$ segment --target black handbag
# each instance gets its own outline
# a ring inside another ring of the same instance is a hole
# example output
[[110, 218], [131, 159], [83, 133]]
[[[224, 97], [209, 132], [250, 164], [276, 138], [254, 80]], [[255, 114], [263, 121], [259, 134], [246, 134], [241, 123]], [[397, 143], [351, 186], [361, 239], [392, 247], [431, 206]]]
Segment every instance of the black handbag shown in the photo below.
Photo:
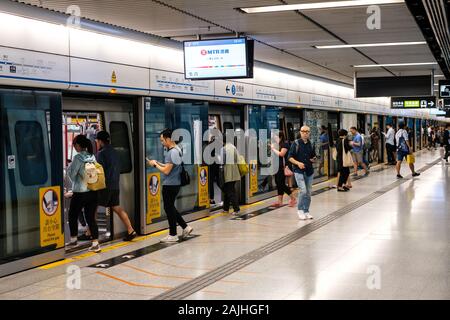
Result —
[[[181, 165], [180, 181], [180, 185], [183, 186], [189, 185], [190, 183], [190, 177], [188, 173], [185, 169], [184, 166], [184, 162], [182, 162]], [[180, 152], [180, 158], [182, 158], [182, 152]]]
[[180, 177], [181, 186], [185, 186], [190, 184], [190, 177], [187, 171], [185, 170], [184, 165], [182, 162], [181, 166], [181, 170]]

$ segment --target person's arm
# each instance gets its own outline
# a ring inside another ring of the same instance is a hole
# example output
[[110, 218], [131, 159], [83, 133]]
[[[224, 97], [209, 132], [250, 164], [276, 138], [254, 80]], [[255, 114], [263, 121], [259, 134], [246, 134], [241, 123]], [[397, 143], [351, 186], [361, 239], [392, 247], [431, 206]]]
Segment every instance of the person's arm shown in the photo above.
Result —
[[312, 152], [310, 160], [311, 162], [315, 162], [315, 161], [317, 158], [316, 151], [314, 145], [312, 145]]
[[173, 168], [173, 164], [171, 163], [162, 164], [156, 161], [154, 161], [154, 167], [159, 170], [159, 171], [165, 175], [169, 175]]
[[273, 152], [278, 156], [280, 157], [284, 157], [288, 151], [288, 149], [287, 148], [283, 148], [279, 151], [274, 148], [272, 148]]
[[75, 182], [75, 179], [79, 172], [83, 161], [79, 160], [79, 157], [75, 156], [73, 160], [69, 166], [66, 171], [67, 175], [73, 183], [74, 180]]

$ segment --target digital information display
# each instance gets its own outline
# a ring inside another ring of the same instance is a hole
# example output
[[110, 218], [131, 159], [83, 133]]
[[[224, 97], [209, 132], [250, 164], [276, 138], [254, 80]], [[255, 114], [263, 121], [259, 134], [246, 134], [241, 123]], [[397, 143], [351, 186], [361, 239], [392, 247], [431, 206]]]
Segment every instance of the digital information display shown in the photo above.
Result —
[[392, 97], [391, 100], [391, 108], [394, 109], [406, 109], [429, 108], [436, 108], [436, 97], [432, 96], [428, 96], [430, 97], [402, 97], [400, 98], [396, 97]]
[[201, 41], [188, 41], [184, 42], [184, 51], [185, 73], [186, 79], [219, 79], [242, 78], [248, 77], [248, 70], [247, 47], [245, 38], [236, 38], [232, 39], [207, 40]]
[[450, 98], [450, 81], [448, 80], [440, 80], [439, 83], [439, 98]]

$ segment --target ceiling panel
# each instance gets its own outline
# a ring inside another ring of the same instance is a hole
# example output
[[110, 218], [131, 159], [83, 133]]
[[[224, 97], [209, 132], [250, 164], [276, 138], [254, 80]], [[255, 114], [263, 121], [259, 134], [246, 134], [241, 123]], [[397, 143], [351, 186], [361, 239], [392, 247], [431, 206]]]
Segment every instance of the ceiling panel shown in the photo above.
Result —
[[[294, 11], [262, 14], [243, 14], [234, 8], [282, 4], [276, 0], [224, 0], [220, 1], [200, 0], [166, 0], [162, 1], [142, 0], [99, 0], [95, 1], [77, 0], [76, 4], [80, 7], [82, 17], [178, 40], [192, 39], [198, 34], [214, 36], [230, 36], [235, 31], [243, 33], [259, 41], [256, 45], [255, 55], [256, 59], [288, 68], [329, 78], [351, 84], [354, 71], [353, 64], [372, 64], [371, 58], [378, 63], [427, 62], [435, 61], [427, 46], [371, 48], [359, 49], [363, 54], [351, 49], [318, 50], [311, 47], [315, 45], [338, 44], [342, 43], [336, 36], [348, 43], [363, 43], [409, 41], [423, 41], [423, 37], [405, 4], [381, 6], [381, 30], [369, 30], [366, 25], [368, 15], [365, 8], [332, 9], [307, 11], [302, 13], [318, 24], [314, 23]], [[74, 2], [70, 0], [24, 0], [23, 2], [63, 12]], [[403, 70], [389, 69], [397, 74], [404, 72], [423, 72], [424, 67]], [[306, 0], [302, 2], [322, 2], [327, 0]], [[288, 0], [287, 3], [299, 3], [299, 0]], [[385, 70], [379, 70], [384, 75], [390, 75]]]

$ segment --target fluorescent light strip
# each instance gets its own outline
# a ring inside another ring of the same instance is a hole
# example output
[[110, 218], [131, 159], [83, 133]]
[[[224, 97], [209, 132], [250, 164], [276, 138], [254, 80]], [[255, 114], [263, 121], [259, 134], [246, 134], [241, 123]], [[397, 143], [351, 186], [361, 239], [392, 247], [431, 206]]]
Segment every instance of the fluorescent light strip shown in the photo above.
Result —
[[382, 64], [364, 65], [355, 65], [352, 67], [359, 68], [367, 68], [386, 67], [407, 66], [416, 66], [433, 65], [437, 65], [437, 62], [425, 62], [423, 63], [405, 63], [387, 64]]
[[444, 75], [434, 75], [435, 78], [442, 77], [444, 77]]
[[399, 46], [418, 45], [422, 45], [427, 44], [425, 41], [423, 42], [402, 42], [384, 43], [380, 43], [362, 44], [358, 44], [338, 45], [334, 45], [316, 46], [312, 46], [318, 49], [330, 49], [351, 48], [372, 47], [394, 46]]
[[322, 9], [352, 7], [364, 6], [389, 4], [404, 3], [404, 0], [354, 0], [352, 1], [335, 1], [327, 2], [311, 3], [299, 4], [283, 5], [267, 6], [255, 7], [239, 8], [243, 11], [250, 14], [255, 13], [279, 12], [284, 11]]

